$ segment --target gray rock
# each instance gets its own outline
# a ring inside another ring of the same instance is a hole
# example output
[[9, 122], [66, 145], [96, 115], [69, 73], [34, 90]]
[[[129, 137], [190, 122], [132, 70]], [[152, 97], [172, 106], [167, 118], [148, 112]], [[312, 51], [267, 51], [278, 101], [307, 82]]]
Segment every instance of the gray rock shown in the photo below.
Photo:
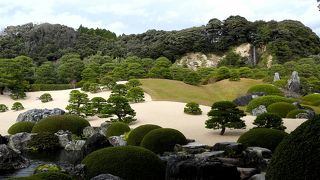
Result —
[[280, 79], [280, 75], [277, 71], [274, 75], [274, 79], [273, 82], [279, 81]]
[[211, 151], [209, 152], [204, 152], [199, 154], [195, 154], [195, 157], [201, 159], [205, 159], [218, 157], [222, 157], [224, 155], [224, 151]]
[[301, 104], [298, 102], [293, 102], [292, 105], [293, 105], [298, 109], [304, 109], [302, 105], [301, 107]]
[[240, 174], [240, 178], [244, 180], [244, 179], [248, 179], [254, 175], [260, 173], [260, 171], [255, 168], [243, 168], [239, 167], [237, 168]]
[[296, 115], [296, 118], [299, 119], [309, 119], [309, 117], [308, 113], [300, 113]]
[[182, 145], [176, 144], [174, 148], [174, 151], [177, 152], [182, 151], [192, 154], [196, 154], [204, 152], [210, 149], [210, 147], [206, 145], [195, 142], [192, 142], [185, 145]]
[[83, 129], [83, 133], [84, 137], [88, 138], [89, 137], [93, 136], [95, 134], [99, 133], [100, 129], [101, 128], [97, 128], [90, 126], [88, 126]]
[[248, 105], [251, 100], [258, 97], [263, 96], [266, 94], [263, 92], [254, 92], [256, 93], [252, 93], [242, 96], [239, 97], [232, 101], [238, 106], [244, 106]]
[[111, 146], [110, 142], [109, 142], [105, 136], [99, 133], [97, 134], [95, 134], [89, 138], [88, 138], [86, 142], [82, 148], [82, 152], [84, 156], [85, 156], [96, 150], [107, 147]]
[[58, 165], [63, 169], [71, 176], [75, 179], [78, 180], [85, 180], [85, 174], [86, 168], [85, 164], [81, 164], [73, 165], [69, 163], [63, 163]]
[[3, 170], [15, 170], [25, 168], [29, 166], [29, 161], [25, 158], [10, 148], [6, 145], [5, 144], [1, 144], [0, 147], [0, 172]]
[[127, 143], [124, 139], [123, 137], [119, 136], [112, 136], [108, 138], [109, 141], [112, 146], [126, 146], [127, 144]]
[[58, 115], [62, 115], [66, 112], [64, 110], [57, 108], [53, 108], [55, 109], [32, 109], [27, 111], [23, 113], [20, 113], [16, 120], [17, 122], [28, 121], [37, 123], [40, 120], [47, 117], [52, 116]]
[[220, 143], [216, 143], [212, 148], [212, 151], [228, 151], [226, 150], [240, 151], [244, 150], [244, 148], [242, 144], [234, 142], [218, 142]]
[[260, 105], [260, 106], [252, 110], [252, 114], [253, 116], [257, 116], [267, 112], [267, 110], [265, 106], [264, 105]]
[[292, 79], [288, 80], [288, 90], [291, 92], [300, 93], [300, 78], [298, 74], [298, 72], [294, 71], [292, 74], [291, 78]]
[[272, 153], [269, 149], [257, 147], [249, 147], [245, 150], [243, 160], [245, 165], [248, 167], [252, 167], [257, 168], [257, 169], [262, 171], [265, 170], [271, 158], [272, 154]]
[[72, 140], [72, 133], [69, 131], [60, 130], [54, 134], [56, 135], [54, 136], [57, 136], [59, 140], [59, 143], [62, 148], [65, 148], [68, 143]]
[[105, 134], [108, 128], [112, 123], [113, 122], [105, 122], [101, 124], [100, 127], [100, 132], [102, 135], [106, 135]]
[[11, 135], [9, 139], [9, 144], [8, 142], [9, 147], [16, 151], [16, 152], [21, 153], [19, 152], [29, 149], [27, 148], [28, 142], [32, 139], [32, 135], [31, 133], [21, 132], [23, 133], [18, 133], [14, 135]]
[[65, 150], [70, 151], [80, 151], [86, 142], [85, 140], [73, 140], [75, 141], [71, 141], [68, 143], [67, 144], [65, 147]]
[[248, 179], [250, 180], [265, 180], [265, 173], [261, 173], [259, 174], [254, 175], [250, 178]]
[[114, 176], [110, 174], [101, 174], [97, 176], [96, 175], [93, 179], [92, 177], [91, 180], [120, 180], [122, 179], [116, 176]]

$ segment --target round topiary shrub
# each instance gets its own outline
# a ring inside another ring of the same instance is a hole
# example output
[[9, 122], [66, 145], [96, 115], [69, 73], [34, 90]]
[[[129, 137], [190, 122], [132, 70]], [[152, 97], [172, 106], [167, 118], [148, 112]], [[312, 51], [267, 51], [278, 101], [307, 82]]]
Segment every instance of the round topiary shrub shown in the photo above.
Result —
[[125, 132], [129, 132], [130, 131], [130, 127], [125, 123], [119, 122], [115, 122], [111, 124], [107, 129], [105, 133], [106, 137], [117, 136], [123, 135]]
[[277, 102], [272, 104], [267, 107], [267, 111], [270, 113], [273, 113], [278, 115], [283, 118], [285, 118], [290, 111], [297, 109], [297, 107], [292, 104], [284, 102]]
[[188, 103], [187, 103], [184, 109], [184, 113], [194, 115], [200, 115], [202, 114], [202, 110], [200, 109], [199, 104], [192, 102]]
[[297, 128], [280, 143], [274, 153], [266, 173], [266, 179], [271, 180], [292, 180], [309, 179], [307, 180], [319, 179], [320, 175], [320, 155], [319, 151], [320, 147], [320, 119], [319, 114], [315, 119], [309, 120], [303, 123]]
[[144, 180], [149, 180], [151, 179], [156, 180], [160, 180], [165, 179], [165, 166], [157, 155], [150, 151], [146, 149], [140, 147], [134, 146], [122, 146], [118, 147], [112, 147], [98, 150], [88, 155], [81, 163], [85, 164], [87, 169], [86, 178], [89, 179], [103, 173], [109, 173], [124, 179], [131, 180], [137, 180], [135, 179]]
[[11, 178], [7, 180], [72, 180], [72, 179], [69, 175], [61, 173], [55, 172], [44, 172], [46, 173], [41, 173], [37, 174], [27, 177], [23, 177]]
[[286, 129], [285, 125], [284, 127], [283, 125], [283, 121], [281, 117], [279, 115], [270, 113], [264, 113], [258, 116], [257, 116], [253, 123], [255, 125], [260, 128], [268, 128], [282, 130]]
[[261, 147], [266, 148], [272, 151], [276, 150], [275, 149], [285, 136], [287, 136], [287, 133], [283, 131], [279, 130], [272, 129], [266, 128], [254, 128], [250, 130], [241, 135], [238, 140], [238, 143], [241, 143], [246, 146], [250, 147]]
[[32, 132], [33, 133], [47, 132], [54, 133], [60, 130], [68, 130], [74, 134], [81, 135], [83, 130], [85, 127], [90, 126], [89, 122], [85, 119], [81, 117], [73, 115], [60, 115], [56, 116], [52, 116], [45, 118], [41, 120], [33, 127]]
[[24, 109], [23, 105], [19, 102], [15, 102], [12, 107], [11, 110], [17, 111], [22, 110]]
[[0, 112], [5, 112], [9, 109], [8, 108], [5, 104], [0, 104]]
[[266, 107], [274, 103], [281, 102], [293, 103], [295, 100], [284, 97], [271, 95], [272, 96], [264, 96], [256, 98], [255, 98], [249, 102], [249, 103], [246, 110], [247, 112], [251, 112], [254, 109], [260, 106], [260, 105], [264, 105]]
[[299, 109], [295, 109], [291, 111], [287, 114], [286, 118], [290, 118], [295, 119], [298, 114], [302, 113], [306, 113], [306, 111]]
[[147, 124], [146, 125], [142, 125], [132, 130], [129, 135], [127, 141], [128, 145], [139, 146], [142, 140], [146, 134], [155, 129], [157, 129], [161, 128], [161, 127], [157, 125]]
[[28, 146], [31, 150], [36, 151], [53, 151], [60, 148], [59, 140], [58, 137], [51, 133], [47, 132], [42, 132], [32, 136], [31, 140], [29, 141]]
[[311, 94], [307, 95], [301, 98], [302, 100], [305, 104], [309, 104], [315, 106], [319, 106], [320, 104], [320, 94]]
[[250, 93], [259, 92], [263, 92], [267, 94], [268, 95], [274, 95], [283, 96], [283, 94], [276, 86], [269, 84], [263, 84], [259, 85], [256, 85], [251, 87], [247, 92]]
[[42, 94], [39, 98], [40, 99], [42, 103], [44, 103], [48, 102], [53, 101], [53, 99], [51, 95], [52, 94], [46, 93]]
[[23, 122], [18, 122], [14, 124], [8, 129], [8, 133], [12, 135], [18, 133], [24, 132], [31, 133], [32, 130], [35, 124], [36, 123], [25, 121]]
[[173, 151], [175, 145], [178, 144], [183, 145], [187, 143], [186, 137], [179, 131], [174, 129], [166, 128], [159, 128], [161, 129], [156, 129], [151, 131], [145, 135], [141, 143], [141, 146], [150, 150], [158, 154], [162, 154], [165, 152], [169, 152]]

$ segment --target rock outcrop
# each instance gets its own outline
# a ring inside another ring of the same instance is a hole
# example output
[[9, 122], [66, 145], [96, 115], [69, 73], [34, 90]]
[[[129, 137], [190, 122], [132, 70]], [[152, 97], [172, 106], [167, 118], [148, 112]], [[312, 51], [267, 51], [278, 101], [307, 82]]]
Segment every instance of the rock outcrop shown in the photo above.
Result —
[[252, 110], [252, 114], [253, 116], [257, 116], [267, 112], [267, 108], [263, 105], [260, 105], [260, 106]]
[[264, 92], [254, 92], [256, 93], [252, 93], [242, 96], [239, 97], [232, 101], [238, 106], [244, 106], [248, 105], [251, 100], [258, 97], [266, 95]]
[[58, 115], [62, 115], [66, 112], [64, 110], [57, 108], [53, 108], [55, 109], [32, 109], [18, 115], [16, 122], [28, 121], [37, 123], [40, 120], [47, 117], [52, 116]]
[[22, 151], [27, 150], [28, 148], [27, 146], [29, 141], [32, 139], [32, 134], [24, 132], [21, 133], [18, 133], [11, 136], [10, 136], [8, 145], [9, 145], [10, 149], [11, 148], [15, 151], [19, 153]]
[[60, 146], [63, 148], [65, 148], [68, 143], [72, 140], [72, 133], [69, 131], [59, 130], [59, 131], [54, 134], [54, 135], [58, 137]]
[[68, 142], [66, 146], [65, 145], [65, 150], [70, 151], [80, 151], [86, 142], [85, 140], [74, 140], [69, 142]]
[[82, 148], [82, 154], [85, 156], [96, 150], [107, 147], [111, 146], [110, 142], [109, 142], [105, 136], [99, 133], [98, 133], [96, 134], [95, 134], [89, 138], [88, 138], [86, 142]]
[[292, 74], [291, 78], [292, 79], [288, 80], [288, 88], [289, 92], [300, 93], [300, 78], [298, 74], [298, 72], [294, 71]]
[[29, 166], [29, 161], [25, 158], [10, 148], [6, 145], [5, 144], [1, 144], [0, 147], [0, 172], [4, 170], [15, 170], [25, 168]]

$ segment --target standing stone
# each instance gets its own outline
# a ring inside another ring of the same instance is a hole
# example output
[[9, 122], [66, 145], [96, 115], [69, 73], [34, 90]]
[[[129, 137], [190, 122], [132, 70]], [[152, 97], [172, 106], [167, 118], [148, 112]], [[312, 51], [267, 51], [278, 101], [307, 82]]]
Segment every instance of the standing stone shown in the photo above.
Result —
[[277, 71], [274, 75], [274, 79], [273, 82], [279, 81], [280, 79], [280, 75]]
[[3, 170], [13, 170], [25, 168], [29, 166], [29, 161], [13, 150], [8, 147], [7, 145], [3, 144], [1, 144], [0, 147], [0, 172]]
[[265, 106], [264, 105], [260, 105], [260, 106], [252, 110], [252, 114], [253, 116], [257, 116], [267, 112], [267, 110]]
[[20, 133], [18, 133], [14, 135], [10, 136], [8, 145], [10, 145], [8, 146], [14, 150], [19, 153], [24, 150], [28, 150], [27, 149], [28, 142], [32, 139], [32, 134], [24, 132]]
[[300, 91], [300, 77], [298, 76], [298, 72], [294, 71], [292, 74], [291, 78], [292, 79], [288, 80], [288, 90], [291, 92], [299, 93]]

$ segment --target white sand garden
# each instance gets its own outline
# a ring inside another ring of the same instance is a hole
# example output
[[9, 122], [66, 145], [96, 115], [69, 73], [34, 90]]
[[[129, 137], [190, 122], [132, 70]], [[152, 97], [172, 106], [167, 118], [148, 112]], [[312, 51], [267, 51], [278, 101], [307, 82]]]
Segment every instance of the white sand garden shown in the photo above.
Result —
[[[185, 103], [165, 101], [152, 101], [151, 97], [147, 94], [145, 94], [145, 102], [135, 104], [131, 104], [132, 108], [136, 111], [137, 115], [136, 114], [137, 121], [132, 124], [130, 128], [145, 124], [155, 124], [163, 127], [176, 129], [182, 132], [187, 138], [196, 140], [197, 142], [212, 145], [217, 142], [232, 141], [236, 141], [241, 134], [253, 127], [252, 123], [255, 118], [254, 116], [247, 116], [243, 118], [246, 121], [247, 129], [239, 130], [235, 130], [227, 129], [223, 136], [219, 135], [220, 130], [205, 129], [205, 122], [207, 118], [207, 113], [211, 108], [207, 106], [201, 106], [204, 115], [186, 115], [183, 111]], [[48, 109], [59, 108], [64, 109], [68, 104], [69, 94], [71, 90], [63, 90], [59, 91], [50, 91], [28, 92], [27, 97], [23, 100], [18, 100], [24, 105], [25, 109], [21, 111], [14, 111], [10, 110], [6, 112], [0, 113], [0, 134], [4, 135], [8, 134], [7, 131], [10, 126], [15, 123], [19, 114], [28, 110], [36, 108], [42, 109], [46, 108]], [[290, 132], [306, 120], [298, 119], [284, 119], [284, 124], [287, 128], [286, 131]], [[0, 95], [0, 104], [6, 104], [10, 109], [14, 102], [8, 95]], [[47, 103], [43, 103], [37, 98], [44, 93], [50, 93], [54, 100]], [[99, 126], [106, 119], [100, 119], [96, 117], [87, 118], [92, 126]], [[104, 92], [96, 93], [94, 94], [88, 93], [89, 98], [98, 97], [108, 98], [110, 94], [109, 90]]]

